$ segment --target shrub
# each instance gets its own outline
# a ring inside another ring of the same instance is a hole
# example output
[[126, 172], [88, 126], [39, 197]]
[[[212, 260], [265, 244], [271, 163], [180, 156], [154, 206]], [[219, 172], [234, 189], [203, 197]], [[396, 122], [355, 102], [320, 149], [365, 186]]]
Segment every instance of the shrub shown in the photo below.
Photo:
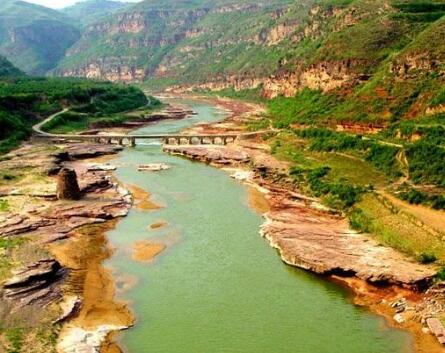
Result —
[[432, 197], [432, 207], [435, 209], [441, 210], [445, 210], [445, 196], [443, 195], [437, 195]]
[[400, 149], [396, 147], [384, 145], [380, 145], [375, 143], [371, 145], [371, 147], [365, 159], [370, 162], [378, 169], [382, 171], [387, 175], [391, 177], [397, 177], [401, 176], [401, 172], [398, 165], [397, 158], [397, 154], [399, 153]]
[[288, 127], [294, 123], [311, 123], [315, 121], [319, 121], [324, 118], [327, 118], [336, 106], [340, 98], [333, 94], [325, 94], [320, 91], [314, 91], [306, 88], [300, 92], [294, 97], [290, 98], [282, 97], [278, 97], [271, 100], [267, 103], [268, 109], [273, 121], [274, 126], [278, 128], [283, 128]]
[[437, 261], [437, 258], [435, 254], [429, 253], [421, 253], [418, 257], [418, 261], [423, 264], [429, 264], [434, 262]]
[[400, 193], [400, 198], [405, 201], [409, 202], [411, 204], [422, 204], [428, 201], [428, 195], [417, 190], [412, 188], [408, 191]]
[[407, 149], [406, 153], [409, 164], [409, 168], [410, 178], [416, 183], [427, 183], [441, 186], [445, 186], [445, 149], [442, 147], [432, 143], [420, 140]]
[[436, 277], [440, 280], [445, 280], [445, 267], [443, 267], [437, 272]]
[[364, 213], [362, 209], [356, 208], [349, 213], [349, 220], [350, 226], [354, 229], [362, 232], [367, 233], [371, 232], [372, 220]]
[[322, 128], [310, 128], [306, 129], [297, 131], [297, 135], [303, 138], [310, 139], [312, 140], [310, 147], [311, 150], [318, 151], [333, 151], [356, 150], [362, 150], [366, 148], [370, 144], [366, 141], [363, 141], [361, 137], [359, 136], [336, 132], [328, 129]]

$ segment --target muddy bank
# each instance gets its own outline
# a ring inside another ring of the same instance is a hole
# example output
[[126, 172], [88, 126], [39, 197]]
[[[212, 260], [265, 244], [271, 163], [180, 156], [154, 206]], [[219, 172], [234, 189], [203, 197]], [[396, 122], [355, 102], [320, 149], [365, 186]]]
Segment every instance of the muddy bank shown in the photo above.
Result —
[[[234, 177], [248, 183], [256, 191], [250, 193], [249, 202], [254, 208], [265, 214], [266, 221], [260, 231], [279, 252], [284, 262], [330, 277], [348, 286], [354, 293], [353, 297], [356, 304], [368, 307], [372, 311], [385, 317], [391, 325], [410, 331], [415, 339], [415, 344], [417, 352], [442, 352], [443, 348], [429, 331], [426, 321], [444, 310], [444, 290], [436, 286], [424, 292], [430, 286], [437, 269], [431, 266], [421, 265], [392, 249], [383, 247], [368, 236], [351, 231], [347, 221], [341, 216], [319, 204], [317, 200], [301, 195], [287, 179], [289, 164], [275, 160], [270, 154], [269, 149], [257, 139], [249, 141], [239, 141], [233, 146], [165, 146], [164, 150], [168, 153], [179, 155], [220, 168], [237, 168], [239, 172], [233, 173]], [[244, 111], [243, 116], [233, 116], [221, 123], [208, 126], [200, 126], [190, 130], [201, 133], [242, 131], [250, 113]], [[231, 107], [228, 101], [226, 108]], [[259, 190], [263, 196], [257, 194]]]

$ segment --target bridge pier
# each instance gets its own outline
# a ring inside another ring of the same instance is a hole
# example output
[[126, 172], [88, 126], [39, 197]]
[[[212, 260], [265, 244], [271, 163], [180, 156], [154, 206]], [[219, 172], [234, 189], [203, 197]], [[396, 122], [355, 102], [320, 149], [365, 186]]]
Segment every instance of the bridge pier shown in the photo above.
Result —
[[130, 145], [131, 147], [135, 147], [136, 145], [136, 139], [134, 138], [130, 138]]

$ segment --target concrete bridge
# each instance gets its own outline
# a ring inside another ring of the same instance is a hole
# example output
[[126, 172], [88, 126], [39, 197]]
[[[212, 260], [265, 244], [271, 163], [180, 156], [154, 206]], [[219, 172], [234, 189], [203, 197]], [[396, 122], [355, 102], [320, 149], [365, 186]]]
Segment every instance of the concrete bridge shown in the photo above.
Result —
[[107, 144], [117, 144], [123, 146], [136, 146], [136, 140], [159, 140], [166, 145], [179, 145], [183, 144], [192, 145], [224, 145], [235, 142], [237, 139], [253, 137], [265, 133], [271, 132], [271, 130], [260, 131], [249, 133], [241, 133], [237, 134], [231, 133], [201, 134], [155, 134], [139, 135], [117, 134], [102, 135], [94, 134], [53, 134], [43, 131], [42, 128], [47, 122], [59, 115], [68, 111], [68, 108], [62, 111], [54, 114], [43, 121], [33, 126], [35, 137], [42, 139], [66, 141], [84, 141]]
[[136, 140], [159, 140], [166, 145], [179, 145], [183, 144], [190, 145], [203, 145], [207, 144], [222, 145], [235, 142], [239, 135], [233, 134], [166, 134], [159, 135], [157, 134], [147, 135], [133, 135], [121, 134], [99, 135], [80, 135], [39, 133], [36, 137], [54, 140], [67, 141], [86, 141], [96, 143], [111, 144], [115, 144], [123, 146], [136, 146]]

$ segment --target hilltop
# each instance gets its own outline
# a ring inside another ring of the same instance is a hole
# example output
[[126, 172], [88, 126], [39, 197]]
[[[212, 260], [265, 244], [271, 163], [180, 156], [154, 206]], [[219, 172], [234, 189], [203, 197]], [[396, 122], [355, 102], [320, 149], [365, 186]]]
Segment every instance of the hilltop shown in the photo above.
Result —
[[90, 0], [86, 1], [78, 2], [71, 6], [62, 9], [61, 12], [74, 19], [84, 26], [96, 21], [102, 17], [105, 17], [113, 14], [119, 10], [131, 6], [127, 3], [117, 1], [103, 0]]

